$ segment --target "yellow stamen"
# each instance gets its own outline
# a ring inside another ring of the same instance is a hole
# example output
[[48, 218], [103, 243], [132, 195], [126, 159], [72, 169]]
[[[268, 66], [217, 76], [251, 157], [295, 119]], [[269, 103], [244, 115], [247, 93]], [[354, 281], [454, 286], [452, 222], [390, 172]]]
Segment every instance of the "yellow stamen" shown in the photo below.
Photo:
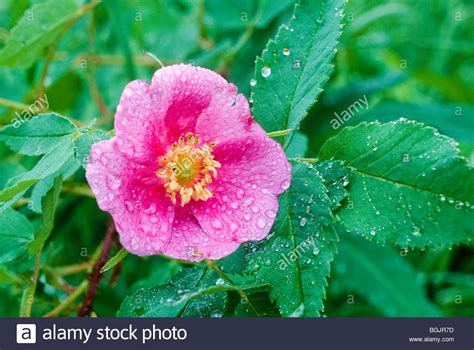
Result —
[[191, 133], [187, 133], [184, 138], [180, 138], [178, 142], [173, 143], [170, 149], [167, 153], [161, 160], [161, 167], [156, 173], [157, 176], [165, 180], [165, 188], [174, 205], [177, 200], [177, 194], [179, 194], [181, 207], [193, 200], [206, 200], [212, 197], [212, 192], [206, 186], [211, 183], [217, 176], [217, 170], [221, 165], [218, 161], [214, 160], [212, 153], [215, 143], [204, 144], [198, 147], [199, 140], [197, 136]]

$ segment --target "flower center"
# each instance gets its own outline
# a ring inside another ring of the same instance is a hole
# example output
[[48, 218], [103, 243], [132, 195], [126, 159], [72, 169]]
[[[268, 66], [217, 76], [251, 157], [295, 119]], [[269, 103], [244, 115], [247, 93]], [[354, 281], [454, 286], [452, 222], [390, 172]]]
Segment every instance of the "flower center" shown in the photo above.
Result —
[[181, 137], [178, 142], [173, 143], [170, 149], [161, 160], [161, 167], [156, 173], [157, 176], [165, 180], [165, 187], [169, 196], [174, 204], [176, 204], [176, 198], [178, 193], [180, 196], [181, 207], [188, 203], [191, 199], [198, 200], [206, 200], [212, 197], [212, 192], [206, 186], [212, 182], [213, 178], [217, 177], [217, 169], [222, 165], [215, 160], [211, 150], [215, 147], [215, 143], [204, 144], [199, 147], [197, 146], [199, 141], [197, 136], [191, 133], [187, 133], [184, 137]]

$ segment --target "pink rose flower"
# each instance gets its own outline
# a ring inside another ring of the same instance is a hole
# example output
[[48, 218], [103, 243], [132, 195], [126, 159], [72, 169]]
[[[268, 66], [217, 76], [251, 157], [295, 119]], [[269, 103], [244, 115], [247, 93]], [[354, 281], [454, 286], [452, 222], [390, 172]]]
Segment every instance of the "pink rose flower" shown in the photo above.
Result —
[[278, 208], [277, 196], [290, 186], [291, 168], [279, 144], [268, 137], [261, 127], [253, 121], [246, 98], [237, 92], [236, 87], [211, 70], [185, 65], [173, 65], [156, 71], [150, 84], [142, 80], [133, 81], [125, 87], [115, 113], [115, 137], [92, 145], [86, 176], [101, 209], [111, 213], [122, 244], [128, 251], [141, 256], [162, 254], [179, 259], [198, 261], [205, 259], [219, 259], [232, 253], [242, 242], [260, 240], [267, 236], [274, 222]]

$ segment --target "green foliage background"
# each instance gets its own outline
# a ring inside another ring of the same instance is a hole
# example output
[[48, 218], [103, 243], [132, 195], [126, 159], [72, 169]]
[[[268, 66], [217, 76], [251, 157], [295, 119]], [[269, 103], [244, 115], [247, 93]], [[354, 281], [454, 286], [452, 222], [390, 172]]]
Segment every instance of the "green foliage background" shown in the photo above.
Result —
[[[118, 253], [123, 260], [106, 271], [94, 302], [94, 313], [99, 316], [392, 316], [474, 316], [474, 250], [472, 244], [472, 204], [474, 200], [474, 179], [468, 165], [474, 164], [474, 5], [468, 0], [385, 0], [327, 1], [328, 10], [317, 1], [302, 1], [302, 6], [328, 14], [316, 26], [311, 12], [293, 13], [293, 0], [150, 0], [58, 1], [12, 0], [0, 1], [0, 126], [7, 126], [27, 107], [46, 94], [50, 110], [70, 117], [76, 125], [50, 114], [49, 127], [36, 136], [34, 144], [4, 128], [0, 141], [0, 187], [14, 189], [14, 196], [2, 191], [1, 200], [14, 206], [0, 213], [1, 237], [17, 237], [10, 247], [4, 238], [0, 263], [0, 316], [30, 315], [41, 316], [62, 305], [67, 305], [54, 315], [75, 315], [83, 297], [64, 303], [78, 290], [84, 291], [88, 270], [107, 229], [108, 215], [100, 211], [85, 182], [84, 171], [69, 152], [75, 146], [75, 156], [84, 166], [91, 143], [110, 137], [114, 110], [124, 86], [132, 79], [149, 79], [159, 65], [144, 50], [156, 56], [166, 65], [183, 62], [206, 67], [221, 73], [254, 103], [253, 114], [268, 132], [300, 127], [299, 132], [279, 137], [290, 157], [318, 157], [324, 161], [312, 166], [297, 163], [292, 187], [280, 200], [281, 209], [274, 232], [287, 232], [292, 223], [302, 227], [295, 238], [304, 241], [316, 229], [324, 234], [317, 239], [321, 252], [300, 259], [307, 265], [296, 265], [283, 272], [270, 268], [278, 264], [276, 252], [284, 251], [293, 237], [272, 236], [269, 241], [246, 245], [218, 264], [238, 287], [225, 283], [216, 273], [159, 256], [143, 258]], [[374, 149], [388, 142], [387, 157], [393, 160], [408, 150], [433, 150], [433, 158], [444, 160], [446, 165], [420, 162], [391, 175], [389, 181], [407, 180], [414, 191], [378, 183], [374, 176], [384, 176], [390, 164], [373, 165], [373, 160], [364, 156], [367, 148]], [[413, 123], [367, 124], [346, 130], [326, 143], [344, 127], [334, 130], [331, 121], [359, 99], [366, 97], [369, 107], [355, 114], [343, 127], [374, 121], [388, 122], [406, 118], [438, 129], [445, 137], [427, 127]], [[399, 195], [423, 208], [423, 227], [413, 227], [411, 213], [391, 198]], [[37, 252], [41, 252], [34, 304], [21, 299], [28, 295]], [[385, 219], [394, 221], [401, 235], [377, 235], [370, 233], [388, 225]], [[296, 72], [282, 63], [281, 51], [290, 47], [289, 60], [304, 67]], [[34, 12], [36, 27], [28, 27], [29, 10], [36, 4], [40, 10]], [[10, 31], [20, 21], [26, 22], [28, 30]], [[294, 34], [278, 27], [283, 23], [293, 23]], [[268, 65], [273, 69], [267, 80], [259, 72]], [[447, 171], [458, 169], [452, 177], [437, 175], [445, 167]], [[390, 143], [398, 138], [401, 149], [397, 155]], [[344, 5], [345, 18], [330, 11]], [[357, 211], [347, 210], [347, 200], [352, 200]], [[39, 132], [39, 122], [24, 133]], [[417, 176], [433, 166], [424, 179]], [[458, 141], [459, 156], [451, 139]], [[90, 129], [96, 117], [99, 128]], [[316, 204], [305, 210], [314, 196]], [[275, 82], [278, 75], [288, 81]], [[22, 178], [6, 183], [19, 174]], [[251, 94], [251, 79], [256, 83]]]

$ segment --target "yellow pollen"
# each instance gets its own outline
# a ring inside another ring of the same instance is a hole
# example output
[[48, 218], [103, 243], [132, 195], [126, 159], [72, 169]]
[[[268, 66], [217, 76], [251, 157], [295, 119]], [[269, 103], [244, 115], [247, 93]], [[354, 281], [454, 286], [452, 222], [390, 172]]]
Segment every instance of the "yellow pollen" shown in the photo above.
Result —
[[215, 146], [215, 143], [204, 144], [198, 147], [199, 140], [197, 136], [191, 133], [188, 133], [176, 142], [172, 144], [171, 148], [161, 160], [161, 167], [156, 173], [157, 176], [165, 180], [165, 186], [168, 195], [175, 205], [177, 201], [177, 195], [179, 194], [181, 207], [193, 200], [206, 200], [212, 197], [212, 192], [206, 186], [211, 183], [217, 176], [217, 169], [222, 165], [215, 160], [212, 151]]

